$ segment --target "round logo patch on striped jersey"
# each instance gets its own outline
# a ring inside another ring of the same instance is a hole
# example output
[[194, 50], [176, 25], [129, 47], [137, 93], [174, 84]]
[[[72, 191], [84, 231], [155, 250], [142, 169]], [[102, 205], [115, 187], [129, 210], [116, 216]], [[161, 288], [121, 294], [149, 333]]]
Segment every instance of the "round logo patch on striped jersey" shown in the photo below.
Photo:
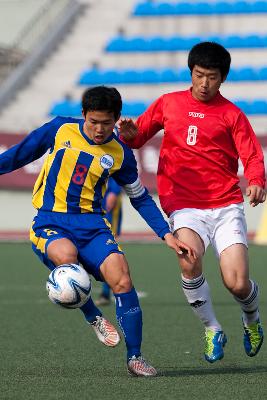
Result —
[[102, 167], [102, 168], [106, 169], [110, 169], [114, 164], [114, 160], [112, 156], [108, 154], [103, 155], [100, 159], [100, 164]]

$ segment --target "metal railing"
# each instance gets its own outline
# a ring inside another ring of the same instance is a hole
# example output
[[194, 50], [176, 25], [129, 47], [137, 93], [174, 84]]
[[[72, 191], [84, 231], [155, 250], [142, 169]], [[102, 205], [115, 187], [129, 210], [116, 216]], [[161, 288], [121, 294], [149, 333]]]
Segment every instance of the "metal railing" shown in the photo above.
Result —
[[8, 75], [29, 55], [45, 36], [51, 26], [57, 23], [57, 19], [68, 4], [70, 0], [48, 0], [42, 4], [38, 10], [33, 16], [18, 33], [11, 45], [7, 46], [2, 46], [0, 49], [0, 84], [5, 80]]

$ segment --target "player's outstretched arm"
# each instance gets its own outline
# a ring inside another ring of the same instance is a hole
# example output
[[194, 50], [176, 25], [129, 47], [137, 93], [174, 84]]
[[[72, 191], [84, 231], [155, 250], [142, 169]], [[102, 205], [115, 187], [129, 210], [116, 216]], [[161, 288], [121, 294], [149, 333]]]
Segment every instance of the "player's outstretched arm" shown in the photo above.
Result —
[[164, 237], [165, 240], [168, 247], [174, 250], [178, 255], [183, 257], [186, 255], [188, 258], [190, 262], [194, 262], [196, 259], [197, 258], [195, 253], [193, 249], [192, 248], [173, 236], [171, 233], [167, 233]]
[[249, 202], [252, 207], [254, 207], [261, 203], [263, 203], [266, 199], [266, 192], [261, 186], [255, 185], [251, 185], [246, 188], [246, 196], [249, 197]]

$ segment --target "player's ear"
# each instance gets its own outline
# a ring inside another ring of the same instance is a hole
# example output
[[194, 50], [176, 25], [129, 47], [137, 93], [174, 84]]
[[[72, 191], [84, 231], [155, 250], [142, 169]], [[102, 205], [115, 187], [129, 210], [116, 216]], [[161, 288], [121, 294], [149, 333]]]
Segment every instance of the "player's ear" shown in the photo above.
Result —
[[86, 116], [84, 112], [84, 109], [82, 109], [82, 115], [84, 118], [85, 120]]

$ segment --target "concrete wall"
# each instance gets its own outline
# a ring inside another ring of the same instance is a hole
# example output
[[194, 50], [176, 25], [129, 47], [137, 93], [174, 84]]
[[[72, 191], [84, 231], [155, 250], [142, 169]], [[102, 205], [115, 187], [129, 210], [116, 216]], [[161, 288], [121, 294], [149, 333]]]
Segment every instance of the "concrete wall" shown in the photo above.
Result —
[[[26, 231], [29, 229], [33, 217], [36, 213], [31, 204], [31, 192], [27, 191], [19, 192], [21, 191], [14, 191], [0, 190], [0, 208], [1, 212], [0, 217], [0, 231]], [[127, 196], [124, 196], [123, 201], [123, 225], [122, 230], [124, 233], [139, 232], [149, 232], [150, 229], [131, 205]], [[245, 210], [247, 218], [248, 228], [249, 232], [255, 232], [257, 229], [261, 220], [263, 209], [262, 205], [252, 209], [245, 200]], [[158, 198], [155, 194], [153, 198], [159, 206]]]

